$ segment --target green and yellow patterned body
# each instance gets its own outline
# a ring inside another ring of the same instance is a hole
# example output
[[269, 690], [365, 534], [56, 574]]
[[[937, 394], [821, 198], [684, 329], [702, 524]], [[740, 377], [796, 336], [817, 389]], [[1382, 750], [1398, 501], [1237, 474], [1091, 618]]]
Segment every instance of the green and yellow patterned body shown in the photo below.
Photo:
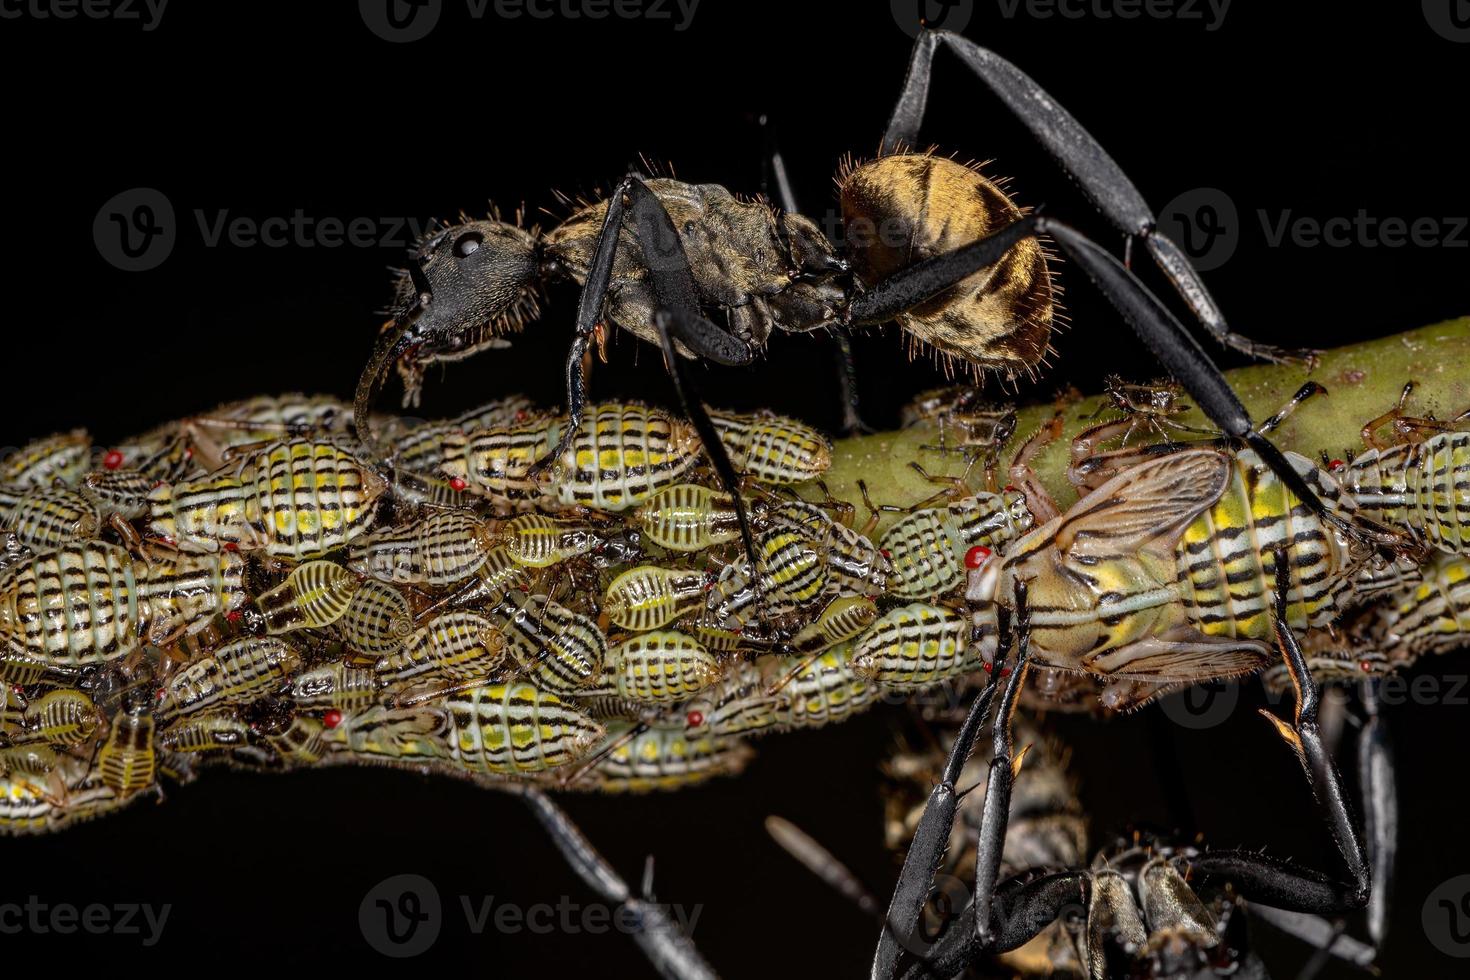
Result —
[[172, 675], [164, 686], [159, 713], [169, 717], [193, 714], [219, 706], [245, 703], [282, 687], [301, 665], [301, 656], [295, 649], [276, 637], [244, 637], [220, 646], [208, 655], [192, 662]]
[[79, 745], [91, 739], [106, 719], [90, 697], [82, 691], [71, 689], [59, 689], [46, 692], [25, 705], [21, 715], [22, 732], [13, 735], [12, 740], [17, 743], [37, 742], [57, 746]]
[[1470, 558], [1459, 555], [1437, 555], [1422, 568], [1423, 580], [1393, 594], [1382, 604], [1372, 642], [1395, 664], [1409, 663], [1421, 656], [1450, 652], [1465, 647], [1470, 639]]
[[[684, 728], [655, 726], [612, 749], [590, 769], [568, 785], [567, 789], [587, 789], [610, 793], [637, 793], [675, 790], [700, 784], [718, 776], [738, 774], [753, 754], [747, 745], [735, 739], [707, 734], [689, 735]], [[620, 741], [630, 728], [626, 722], [609, 729], [608, 743]]]
[[549, 692], [562, 695], [576, 693], [594, 684], [601, 673], [608, 654], [608, 640], [594, 620], [587, 616], [569, 609], [545, 596], [509, 592], [486, 608], [486, 613], [504, 635], [512, 654], [524, 676], [534, 676], [539, 687]]
[[445, 460], [440, 469], [452, 480], [462, 480], [468, 490], [503, 506], [530, 502], [617, 512], [634, 507], [677, 482], [697, 464], [702, 454], [698, 437], [692, 426], [663, 412], [638, 405], [614, 403], [592, 407], [572, 438], [570, 446], [539, 479], [531, 477], [532, 466], [556, 447], [565, 419], [543, 419], [511, 427], [473, 431], [445, 438]]
[[281, 584], [259, 596], [255, 603], [262, 615], [267, 632], [273, 635], [305, 629], [318, 629], [331, 625], [343, 617], [362, 582], [342, 565], [322, 560], [304, 562], [291, 571]]
[[729, 496], [696, 484], [678, 484], [661, 491], [639, 507], [634, 516], [648, 540], [671, 551], [698, 552], [719, 544], [737, 540], [740, 536], [738, 517]]
[[14, 772], [0, 778], [0, 835], [12, 836], [55, 832], [119, 809], [131, 801], [104, 784], [95, 772], [90, 771], [86, 761], [62, 759], [61, 771], [65, 799], [58, 798], [46, 781], [26, 773]]
[[156, 536], [189, 551], [263, 550], [270, 556], [298, 560], [317, 557], [347, 544], [368, 529], [388, 484], [364, 463], [329, 442], [294, 440], [275, 445], [243, 461], [194, 480], [158, 486], [149, 496], [149, 531]]
[[435, 679], [453, 681], [484, 678], [504, 657], [505, 638], [490, 619], [472, 612], [450, 611], [436, 617], [413, 632], [399, 649], [380, 658], [374, 668], [380, 683], [385, 685], [414, 680]]
[[842, 643], [811, 658], [794, 657], [776, 658], [771, 667], [783, 678], [784, 684], [778, 692], [777, 722], [783, 727], [796, 729], [817, 728], [840, 721], [875, 704], [879, 698], [882, 689], [872, 680], [859, 674], [852, 666], [853, 643]]
[[472, 575], [482, 566], [493, 543], [492, 534], [484, 521], [465, 510], [437, 510], [420, 519], [380, 531], [357, 541], [349, 551], [348, 565], [353, 571], [388, 583], [440, 587], [456, 583]]
[[661, 630], [641, 634], [628, 638], [610, 649], [605, 670], [598, 689], [590, 692], [588, 696], [617, 697], [641, 704], [668, 704], [684, 701], [704, 691], [720, 678], [722, 671], [717, 660], [694, 638], [677, 631]]
[[1470, 553], [1470, 432], [1445, 432], [1423, 441], [1360, 454], [1336, 475], [1364, 513], [1387, 524], [1417, 533], [1439, 550], [1459, 554]]
[[292, 678], [283, 695], [299, 709], [308, 711], [334, 709], [344, 712], [358, 712], [368, 707], [377, 697], [380, 688], [373, 669], [354, 666], [344, 661], [335, 661], [299, 673]]
[[660, 628], [698, 608], [704, 602], [707, 580], [705, 573], [699, 570], [666, 568], [643, 564], [618, 575], [608, 586], [603, 601], [603, 611], [614, 625], [633, 631], [646, 631]]
[[972, 624], [970, 618], [951, 608], [921, 603], [915, 603], [891, 610], [880, 618], [854, 643], [849, 659], [850, 670], [858, 677], [887, 689], [910, 690], [928, 687], [946, 679], [979, 669], [987, 652], [993, 655], [996, 639], [993, 621], [980, 642], [972, 642]]
[[914, 599], [934, 598], [951, 592], [963, 583], [966, 569], [965, 558], [970, 549], [977, 546], [998, 550], [1005, 544], [1020, 537], [1034, 522], [1023, 495], [1015, 490], [998, 494], [980, 493], [937, 507], [921, 509], [902, 518], [883, 535], [880, 545], [893, 567], [888, 589], [897, 596]]
[[87, 470], [92, 440], [85, 430], [78, 429], [67, 433], [61, 433], [35, 440], [0, 458], [0, 486], [16, 488], [47, 488], [59, 481], [69, 485], [75, 484]]
[[601, 536], [590, 526], [537, 514], [524, 514], [511, 519], [496, 529], [493, 536], [517, 563], [533, 568], [546, 568], [591, 552], [603, 542]]
[[35, 550], [43, 550], [95, 537], [101, 526], [102, 517], [96, 504], [83, 492], [66, 487], [35, 488], [20, 494], [0, 486], [0, 525], [13, 531], [22, 543]]
[[236, 610], [245, 603], [244, 559], [233, 554], [159, 556], [146, 563], [135, 561], [124, 548], [96, 541], [68, 545], [42, 554], [0, 573], [0, 634], [15, 639], [31, 657], [62, 670], [114, 661], [136, 650], [143, 642], [159, 645], [186, 631], [204, 628], [214, 616]]
[[739, 473], [764, 483], [783, 485], [797, 484], [819, 478], [831, 465], [831, 444], [818, 432], [809, 426], [786, 417], [766, 412], [746, 414], [710, 410], [709, 416], [720, 436], [734, 469]]
[[582, 758], [604, 735], [603, 727], [561, 698], [525, 683], [479, 686], [451, 696], [443, 703], [448, 725], [450, 758], [468, 772], [501, 775], [526, 775], [563, 766]]
[[113, 716], [111, 730], [96, 754], [96, 767], [101, 783], [121, 797], [129, 796], [155, 786], [157, 776], [156, 723], [152, 715], [145, 710], [133, 709], [120, 711]]
[[376, 659], [396, 652], [414, 630], [413, 613], [408, 600], [397, 588], [375, 580], [367, 580], [353, 595], [340, 619], [334, 624], [337, 632], [349, 648], [367, 657]]

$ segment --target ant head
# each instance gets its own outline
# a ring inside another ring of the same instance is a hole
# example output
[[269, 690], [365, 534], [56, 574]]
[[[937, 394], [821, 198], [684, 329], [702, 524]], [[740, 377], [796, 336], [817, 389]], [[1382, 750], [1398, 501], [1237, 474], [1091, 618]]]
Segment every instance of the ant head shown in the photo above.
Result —
[[498, 338], [518, 330], [537, 313], [537, 289], [540, 279], [540, 253], [536, 233], [499, 220], [470, 221], [448, 227], [422, 241], [411, 254], [409, 267], [400, 274], [393, 309], [396, 324], [405, 326], [398, 366], [412, 397], [416, 397], [417, 378], [428, 363], [460, 359], [491, 346], [504, 345]]

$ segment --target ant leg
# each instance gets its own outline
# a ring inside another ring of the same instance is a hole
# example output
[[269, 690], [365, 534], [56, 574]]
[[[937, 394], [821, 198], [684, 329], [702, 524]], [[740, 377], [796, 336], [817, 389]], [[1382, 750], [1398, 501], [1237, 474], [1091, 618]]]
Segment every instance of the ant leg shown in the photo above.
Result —
[[773, 814], [767, 816], [764, 825], [768, 835], [786, 852], [840, 895], [848, 900], [863, 912], [880, 921], [882, 917], [876, 900], [852, 871], [818, 841], [786, 819]]
[[870, 434], [877, 431], [862, 419], [860, 412], [856, 365], [850, 337], [847, 333], [839, 330], [831, 332], [836, 344], [836, 354], [843, 412], [842, 434], [848, 436], [859, 434]]
[[923, 30], [917, 37], [901, 94], [890, 118], [879, 152], [890, 153], [915, 145], [926, 107], [934, 52], [941, 44], [950, 49], [1036, 138], [1108, 221], [1127, 236], [1130, 250], [1133, 240], [1142, 240], [1161, 269], [1201, 323], [1220, 343], [1255, 357], [1276, 361], [1313, 361], [1316, 355], [1259, 343], [1231, 331], [1221, 311], [1179, 247], [1157, 229], [1157, 219], [1127, 175], [1085, 128], [1035, 81], [1011, 63], [959, 35], [943, 31]]
[[1014, 746], [1012, 721], [1029, 663], [1030, 649], [1030, 633], [1027, 587], [1021, 579], [1015, 581], [1015, 662], [999, 701], [992, 729], [993, 753], [982, 812], [978, 838], [973, 926], [976, 938], [982, 949], [992, 948], [996, 940], [996, 924], [993, 920], [995, 894], [1009, 816], [1010, 800], [1015, 774], [1012, 757]]
[[[941, 859], [948, 845], [960, 799], [956, 786], [987, 716], [999, 682], [992, 679], [975, 701], [957, 734], [939, 782], [932, 790], [906, 855], [875, 953], [871, 974], [875, 979], [896, 976], [903, 945], [911, 948], [920, 942], [919, 921]], [[1003, 643], [1008, 634], [1003, 624], [999, 633]]]
[[[854, 357], [850, 338], [845, 332], [838, 330], [831, 333], [836, 345], [836, 358], [842, 405], [842, 434], [872, 433], [876, 431], [862, 420], [859, 410], [859, 394]], [[765, 148], [762, 176], [762, 192], [769, 195], [773, 184], [775, 192], [774, 196], [784, 211], [792, 215], [800, 214], [801, 210], [796, 200], [784, 159], [780, 152], [768, 117], [762, 114], [758, 120]]]
[[1025, 945], [1068, 910], [1085, 910], [1090, 906], [1092, 873], [1086, 870], [1073, 869], [1027, 878], [1012, 878], [995, 889], [995, 907], [993, 916], [994, 944], [991, 948], [981, 947], [969, 926], [973, 912], [973, 900], [964, 907], [930, 949], [926, 956], [911, 964], [902, 975], [908, 980], [928, 980], [961, 975], [969, 966], [984, 962], [993, 954], [1011, 951]]
[[[998, 903], [1005, 911], [996, 919], [1000, 934], [996, 951], [1010, 951], [1030, 941], [1068, 908], [1086, 908], [1090, 897], [1090, 874], [1083, 870], [1072, 870], [1044, 875], [1023, 882], [1013, 879], [997, 890]], [[785, 819], [772, 815], [764, 821], [767, 832], [777, 844], [803, 866], [887, 930], [888, 926], [875, 900], [852, 871], [819, 842]], [[972, 932], [963, 926], [968, 923], [971, 905], [967, 903], [948, 930], [930, 950], [930, 956], [919, 960], [907, 973], [929, 980], [958, 974], [968, 960], [951, 965], [952, 953], [941, 959], [933, 955], [944, 945], [946, 954], [957, 936], [970, 941]], [[973, 942], [966, 942], [963, 955], [973, 955]]]
[[1362, 909], [1370, 902], [1371, 872], [1338, 775], [1321, 738], [1317, 718], [1321, 691], [1311, 674], [1298, 641], [1285, 620], [1292, 572], [1285, 549], [1277, 549], [1275, 556], [1275, 630], [1297, 697], [1294, 724], [1286, 723], [1263, 711], [1297, 756], [1351, 879], [1347, 883], [1254, 851], [1224, 851], [1201, 854], [1190, 861], [1196, 871], [1230, 880], [1246, 899], [1299, 912], [1329, 915]]
[[[607, 199], [607, 210], [598, 238], [598, 243], [580, 295], [573, 337], [565, 368], [566, 376], [568, 423], [552, 453], [533, 464], [529, 475], [534, 478], [546, 469], [568, 449], [582, 421], [586, 400], [586, 379], [583, 360], [602, 315], [631, 188], [636, 184], [643, 187], [640, 174], [632, 173], [627, 176]], [[674, 244], [682, 254], [682, 247], [675, 236]], [[687, 259], [684, 264], [687, 273]]]
[[[976, 861], [976, 882], [972, 902], [914, 971], [947, 977], [978, 956], [1022, 945], [1053, 920], [1061, 909], [1076, 902], [1079, 894], [1086, 895], [1086, 871], [1070, 871], [1046, 876], [1017, 887], [1015, 881], [999, 884], [999, 870], [1009, 818], [1010, 799], [1018, 758], [1013, 757], [1014, 741], [1012, 719], [1029, 664], [1029, 616], [1025, 583], [1018, 580], [1015, 587], [1015, 627], [1016, 653], [992, 723], [993, 752], [981, 814]], [[965, 753], [957, 761], [953, 753], [944, 775], [957, 777], [980, 727], [971, 715], [956, 740], [956, 752], [968, 735]], [[875, 961], [873, 977], [892, 975], [879, 972], [879, 963]], [[1001, 684], [997, 679], [986, 688], [988, 694]], [[931, 805], [944, 786], [943, 782], [931, 798]], [[1001, 636], [1012, 632], [1002, 623]], [[997, 660], [1005, 663], [1005, 653], [998, 652]], [[928, 820], [931, 812], [926, 807], [923, 822]]]
[[745, 548], [754, 566], [758, 565], [749, 518], [739, 488], [741, 484], [725, 447], [701, 400], [693, 395], [694, 384], [674, 343], [678, 341], [696, 357], [727, 366], [743, 366], [753, 361], [756, 352], [749, 343], [701, 316], [697, 293], [686, 255], [670, 217], [655, 195], [635, 176], [625, 180], [629, 221], [645, 260], [658, 304], [654, 319], [666, 363], [685, 414], [696, 430], [724, 491], [732, 498]]
[[1373, 678], [1362, 681], [1361, 698], [1366, 716], [1358, 741], [1359, 784], [1365, 811], [1365, 830], [1372, 875], [1372, 884], [1367, 913], [1368, 935], [1374, 946], [1381, 949], [1387, 930], [1395, 864], [1398, 829], [1398, 810], [1392, 746], [1387, 726], [1379, 711], [1379, 679]]
[[1034, 236], [1040, 217], [1034, 213], [1017, 220], [988, 236], [950, 251], [925, 259], [895, 273], [852, 301], [847, 312], [848, 325], [867, 325], [883, 323], [931, 298], [978, 271], [996, 263], [1021, 239]]
[[527, 804], [575, 873], [603, 899], [618, 906], [619, 921], [631, 921], [632, 936], [659, 975], [670, 980], [715, 980], [717, 975], [664, 907], [651, 900], [651, 875], [645, 874], [643, 896], [635, 896], [627, 884], [558, 805], [534, 787], [525, 786], [521, 791]]
[[735, 471], [718, 431], [700, 400], [691, 394], [692, 383], [675, 347], [675, 338], [699, 355], [709, 350], [708, 341], [722, 336], [736, 343], [735, 339], [695, 313], [673, 309], [656, 311], [654, 318], [666, 363], [685, 414], [697, 432], [723, 489], [731, 498], [740, 528], [742, 541], [754, 568], [760, 567], [746, 506], [740, 492], [741, 478]]
[[1179, 380], [1204, 412], [1226, 437], [1251, 447], [1292, 493], [1324, 521], [1352, 539], [1374, 549], [1395, 551], [1412, 547], [1406, 536], [1360, 515], [1351, 519], [1327, 507], [1275, 445], [1255, 428], [1246, 410], [1210, 358], [1161, 301], [1111, 254], [1072, 228], [1044, 218], [1035, 221], [1037, 231], [1049, 235], [1067, 256], [1078, 263], [1170, 374]]
[[626, 222], [640, 248], [657, 302], [654, 323], [677, 394], [686, 415], [698, 433], [724, 491], [732, 496], [745, 546], [754, 563], [756, 554], [748, 516], [738, 489], [739, 481], [724, 445], [699, 398], [692, 396], [693, 385], [675, 343], [683, 345], [693, 356], [729, 366], [744, 366], [755, 358], [753, 346], [703, 317], [689, 263], [670, 216], [639, 175], [630, 173], [608, 199], [608, 210], [579, 304], [575, 340], [567, 365], [569, 422], [553, 452], [532, 467], [532, 474], [544, 469], [567, 450], [580, 423], [585, 397], [585, 379], [582, 374], [582, 354], [595, 330], [605, 300], [619, 237]]

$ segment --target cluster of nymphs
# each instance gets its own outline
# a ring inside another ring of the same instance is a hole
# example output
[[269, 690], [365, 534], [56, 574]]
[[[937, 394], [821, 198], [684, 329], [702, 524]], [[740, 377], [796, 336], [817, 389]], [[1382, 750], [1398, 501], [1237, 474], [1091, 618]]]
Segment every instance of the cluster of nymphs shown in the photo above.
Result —
[[213, 762], [270, 769], [360, 763], [408, 766], [490, 782], [535, 779], [572, 789], [639, 790], [680, 786], [741, 768], [750, 753], [740, 735], [827, 723], [873, 697], [875, 688], [848, 670], [852, 638], [874, 624], [890, 563], [865, 537], [787, 488], [818, 478], [831, 463], [831, 445], [813, 429], [777, 416], [711, 413], [746, 484], [760, 566], [752, 570], [731, 499], [716, 492], [696, 433], [682, 420], [638, 404], [595, 405], [563, 455], [540, 477], [530, 467], [557, 444], [564, 419], [512, 397], [443, 423], [380, 419], [390, 464], [372, 466], [351, 433], [351, 408], [327, 396], [258, 398], [166, 425], [102, 451], [81, 431], [40, 440], [7, 457], [0, 472], [0, 525], [8, 530], [0, 588], [0, 677], [6, 685], [0, 724], [0, 830], [45, 831], [112, 809]]
[[1440, 549], [1429, 564], [1368, 562], [1247, 452], [1095, 450], [1120, 433], [1098, 425], [1074, 442], [1073, 478], [1110, 502], [1058, 512], [1025, 469], [1032, 438], [1012, 468], [1023, 490], [994, 487], [994, 454], [1015, 428], [1008, 412], [976, 408], [964, 390], [919, 399], [908, 421], [940, 424], [955, 450], [986, 461], [986, 490], [953, 479], [872, 541], [879, 508], [859, 527], [856, 508], [820, 491], [832, 448], [816, 430], [775, 414], [710, 413], [743, 481], [755, 561], [747, 550], [733, 500], [719, 492], [695, 430], [675, 416], [634, 403], [594, 405], [562, 454], [538, 472], [535, 464], [559, 445], [565, 418], [511, 397], [445, 422], [380, 421], [389, 463], [370, 466], [350, 430], [350, 408], [329, 397], [283, 396], [227, 405], [99, 451], [82, 431], [40, 440], [10, 455], [0, 468], [0, 524], [8, 529], [0, 581], [0, 831], [42, 831], [112, 809], [213, 762], [268, 769], [334, 764], [389, 764], [495, 783], [530, 780], [557, 788], [626, 791], [676, 788], [742, 768], [751, 735], [824, 725], [878, 701], [991, 670], [1016, 575], [1029, 582], [1036, 697], [1065, 704], [1081, 685], [1111, 708], [1128, 707], [1185, 682], [1256, 671], [1271, 664], [1269, 600], [1276, 548], [1290, 551], [1295, 584], [1287, 619], [1302, 631], [1331, 622], [1372, 594], [1374, 657], [1353, 656], [1347, 671], [1377, 671], [1458, 642], [1470, 624], [1465, 493], [1454, 489], [1470, 465], [1465, 434], [1446, 432], [1327, 468], [1293, 458], [1319, 495], [1344, 515], [1363, 511]]

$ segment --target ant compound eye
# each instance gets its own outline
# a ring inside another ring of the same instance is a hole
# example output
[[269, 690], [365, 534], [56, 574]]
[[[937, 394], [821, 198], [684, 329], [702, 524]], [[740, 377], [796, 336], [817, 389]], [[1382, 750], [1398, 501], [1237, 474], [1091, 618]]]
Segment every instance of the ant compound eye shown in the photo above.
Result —
[[484, 240], [483, 234], [476, 232], [468, 232], [456, 239], [453, 245], [453, 251], [456, 257], [465, 258], [479, 250]]

